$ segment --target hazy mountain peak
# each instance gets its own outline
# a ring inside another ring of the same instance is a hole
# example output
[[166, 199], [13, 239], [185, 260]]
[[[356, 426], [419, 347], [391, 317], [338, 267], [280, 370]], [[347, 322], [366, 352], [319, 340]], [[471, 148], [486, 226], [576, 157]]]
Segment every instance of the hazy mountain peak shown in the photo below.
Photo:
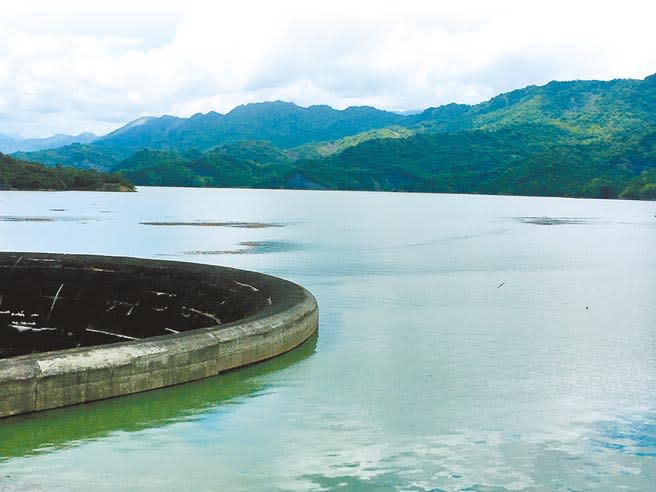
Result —
[[129, 123], [122, 128], [132, 128], [138, 126], [140, 126], [156, 118], [153, 117], [142, 117]]
[[109, 135], [114, 135], [122, 133], [127, 131], [144, 125], [151, 121], [156, 120], [156, 117], [144, 116], [130, 122], [108, 134]]
[[237, 113], [244, 112], [248, 112], [264, 110], [271, 109], [303, 109], [292, 102], [278, 100], [273, 101], [253, 102], [250, 103], [239, 105], [234, 108], [226, 114], [226, 116]]
[[78, 143], [84, 144], [92, 142], [98, 138], [94, 133], [86, 132], [75, 136], [64, 134], [56, 134], [49, 137], [41, 138], [31, 138], [25, 139], [15, 136], [8, 136], [0, 134], [0, 151], [6, 153], [10, 153], [22, 151], [28, 152], [56, 148]]

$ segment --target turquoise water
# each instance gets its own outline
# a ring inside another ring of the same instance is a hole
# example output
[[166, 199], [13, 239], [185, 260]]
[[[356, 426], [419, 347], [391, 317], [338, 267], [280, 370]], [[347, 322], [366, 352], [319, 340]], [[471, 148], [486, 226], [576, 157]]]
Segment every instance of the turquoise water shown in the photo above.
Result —
[[[654, 490], [656, 475], [656, 203], [639, 202], [419, 194], [143, 188], [136, 194], [9, 192], [0, 193], [0, 249], [125, 255], [219, 264], [263, 271], [301, 283], [315, 294], [322, 310], [319, 336], [283, 357], [196, 383], [24, 417], [0, 420], [0, 491], [379, 490], [451, 491]], [[258, 227], [183, 225], [147, 225], [142, 222], [256, 222]]]

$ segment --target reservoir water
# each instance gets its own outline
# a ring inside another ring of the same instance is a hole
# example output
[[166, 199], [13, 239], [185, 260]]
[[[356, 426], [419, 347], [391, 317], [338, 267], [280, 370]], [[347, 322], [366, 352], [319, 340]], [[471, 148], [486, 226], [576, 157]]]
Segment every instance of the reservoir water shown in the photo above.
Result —
[[652, 491], [656, 482], [656, 203], [643, 202], [391, 193], [141, 188], [138, 193], [8, 192], [0, 193], [0, 250], [90, 253], [211, 263], [261, 271], [298, 282], [316, 295], [322, 316], [318, 335], [285, 356], [195, 383], [28, 416], [0, 420], [0, 491], [354, 490], [471, 491]]

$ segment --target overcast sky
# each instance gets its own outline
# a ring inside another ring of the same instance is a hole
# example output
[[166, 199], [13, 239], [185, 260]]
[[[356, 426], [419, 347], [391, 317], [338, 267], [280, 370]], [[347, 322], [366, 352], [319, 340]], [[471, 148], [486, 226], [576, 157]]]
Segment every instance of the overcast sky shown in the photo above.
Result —
[[32, 136], [91, 131], [102, 134], [141, 116], [168, 114], [184, 116], [213, 110], [225, 113], [241, 103], [282, 99], [302, 105], [327, 104], [340, 109], [352, 105], [370, 105], [389, 110], [410, 110], [453, 102], [476, 103], [512, 89], [553, 80], [642, 78], [656, 71], [656, 2], [626, 0], [613, 2], [464, 0], [421, 2], [407, 0], [364, 2], [353, 1], [239, 1], [223, 2], [115, 0], [111, 2], [22, 1], [3, 4], [0, 16], [0, 132]]

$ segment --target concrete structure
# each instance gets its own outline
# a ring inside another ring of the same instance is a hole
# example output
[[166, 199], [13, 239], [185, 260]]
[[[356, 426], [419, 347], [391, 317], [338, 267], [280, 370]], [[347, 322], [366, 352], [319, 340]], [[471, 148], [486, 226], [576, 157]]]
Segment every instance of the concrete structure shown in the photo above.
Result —
[[302, 287], [275, 277], [236, 269], [187, 263], [110, 257], [24, 253], [0, 253], [0, 417], [42, 410], [148, 390], [216, 375], [223, 371], [273, 357], [300, 345], [318, 328], [318, 308], [314, 297]]

